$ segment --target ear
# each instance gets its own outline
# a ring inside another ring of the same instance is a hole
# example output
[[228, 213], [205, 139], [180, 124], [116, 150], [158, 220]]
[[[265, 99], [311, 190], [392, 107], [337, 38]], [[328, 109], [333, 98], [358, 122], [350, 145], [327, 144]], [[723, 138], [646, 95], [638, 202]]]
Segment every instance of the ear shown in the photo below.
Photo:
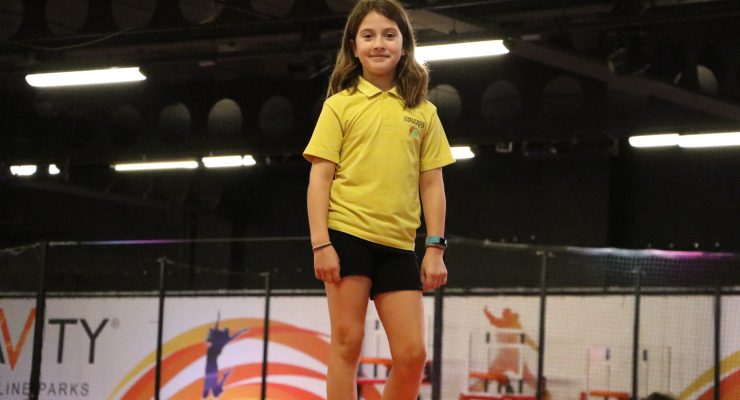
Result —
[[356, 53], [356, 43], [354, 39], [350, 39], [350, 43], [352, 50], [352, 52], [355, 58], [359, 58], [358, 57]]

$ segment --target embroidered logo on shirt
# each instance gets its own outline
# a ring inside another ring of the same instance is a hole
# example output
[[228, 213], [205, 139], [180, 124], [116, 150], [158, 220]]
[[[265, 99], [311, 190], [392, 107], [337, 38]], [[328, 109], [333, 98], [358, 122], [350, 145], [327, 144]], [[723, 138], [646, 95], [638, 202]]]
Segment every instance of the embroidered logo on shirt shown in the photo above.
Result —
[[417, 139], [421, 136], [421, 132], [425, 127], [425, 122], [421, 120], [408, 116], [404, 116], [404, 121], [411, 124], [409, 127], [409, 133], [413, 138]]
[[425, 122], [421, 120], [408, 116], [404, 116], [404, 121], [410, 123], [414, 125], [420, 129], [424, 129], [425, 127]]

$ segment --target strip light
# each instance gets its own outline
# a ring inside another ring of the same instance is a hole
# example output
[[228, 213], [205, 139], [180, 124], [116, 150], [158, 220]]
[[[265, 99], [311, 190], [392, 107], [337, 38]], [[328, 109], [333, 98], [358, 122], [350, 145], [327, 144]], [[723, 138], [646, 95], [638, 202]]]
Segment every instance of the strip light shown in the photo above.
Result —
[[9, 167], [12, 175], [17, 176], [31, 176], [35, 174], [37, 170], [37, 165], [14, 165]]
[[256, 160], [250, 155], [241, 156], [239, 155], [234, 155], [232, 156], [202, 157], [202, 161], [206, 168], [223, 168], [230, 167], [251, 166], [256, 164]]
[[470, 159], [475, 157], [475, 154], [474, 154], [469, 146], [458, 146], [456, 147], [451, 147], [451, 149], [453, 157], [457, 160], [466, 159]]
[[717, 147], [740, 146], [740, 132], [728, 132], [726, 133], [698, 134], [692, 135], [683, 135], [679, 138], [678, 145], [683, 148], [694, 148]]
[[693, 134], [689, 135], [668, 134], [633, 136], [628, 139], [630, 146], [638, 148], [659, 147], [667, 147], [678, 146], [684, 148], [700, 148], [717, 147], [740, 146], [740, 132], [728, 132], [724, 133]]
[[502, 40], [489, 40], [484, 41], [457, 43], [440, 45], [422, 46], [416, 48], [415, 53], [415, 57], [417, 61], [422, 62], [480, 57], [502, 55], [510, 52], [504, 45]]
[[50, 73], [32, 74], [26, 75], [26, 80], [29, 85], [42, 88], [51, 87], [78, 86], [83, 85], [109, 84], [116, 83], [133, 82], [145, 80], [146, 78], [140, 71], [138, 67], [131, 67], [129, 68], [115, 68], [91, 70]]
[[679, 140], [679, 134], [675, 133], [671, 134], [663, 134], [649, 135], [633, 136], [628, 139], [629, 144], [633, 147], [638, 148], [663, 147], [676, 146]]
[[146, 171], [159, 170], [193, 169], [197, 169], [199, 165], [197, 161], [193, 160], [184, 160], [182, 161], [150, 162], [146, 163], [135, 163], [117, 164], [113, 165], [114, 170], [121, 172]]

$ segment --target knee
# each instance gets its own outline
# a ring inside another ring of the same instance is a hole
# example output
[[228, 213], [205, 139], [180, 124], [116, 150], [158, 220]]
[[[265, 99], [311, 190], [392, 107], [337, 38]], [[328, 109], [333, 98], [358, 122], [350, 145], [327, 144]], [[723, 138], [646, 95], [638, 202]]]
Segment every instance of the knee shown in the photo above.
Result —
[[348, 326], [339, 326], [332, 330], [332, 335], [331, 340], [332, 346], [339, 354], [343, 358], [349, 360], [355, 360], [359, 359], [364, 335], [364, 327]]
[[422, 371], [427, 358], [426, 348], [422, 345], [419, 344], [415, 345], [406, 346], [393, 357], [394, 368], [399, 367], [415, 371]]

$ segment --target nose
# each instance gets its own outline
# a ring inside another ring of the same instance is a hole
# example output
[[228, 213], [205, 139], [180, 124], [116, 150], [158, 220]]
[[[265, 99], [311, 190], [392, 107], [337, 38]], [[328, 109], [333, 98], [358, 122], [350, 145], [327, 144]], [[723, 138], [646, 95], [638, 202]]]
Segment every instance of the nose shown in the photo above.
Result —
[[374, 39], [373, 44], [373, 48], [376, 49], [381, 49], [385, 47], [384, 39], [380, 35]]

